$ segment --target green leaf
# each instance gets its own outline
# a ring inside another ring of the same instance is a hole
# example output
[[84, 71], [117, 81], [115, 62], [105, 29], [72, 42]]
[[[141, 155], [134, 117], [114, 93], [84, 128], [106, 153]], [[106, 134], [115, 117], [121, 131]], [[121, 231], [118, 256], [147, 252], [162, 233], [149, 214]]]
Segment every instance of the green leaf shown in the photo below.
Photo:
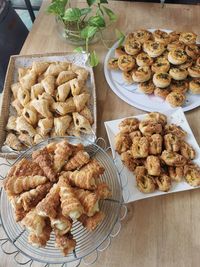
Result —
[[108, 1], [106, 0], [99, 0], [97, 1], [101, 4], [108, 4]]
[[102, 16], [96, 15], [97, 16], [90, 17], [89, 21], [88, 22], [89, 25], [98, 27], [99, 28], [105, 27], [106, 26], [104, 18]]
[[88, 7], [89, 8], [84, 8], [80, 9], [81, 13], [81, 17], [82, 16], [89, 14], [92, 10], [92, 9]]
[[117, 20], [117, 16], [116, 15], [111, 9], [107, 8], [104, 6], [102, 6], [102, 7], [107, 15], [111, 21], [116, 21]]
[[80, 53], [84, 51], [83, 47], [78, 47], [76, 48], [72, 51]]
[[87, 0], [87, 4], [90, 6], [94, 4], [96, 1], [97, 0]]
[[79, 8], [68, 8], [65, 12], [63, 19], [67, 21], [77, 21], [79, 20], [81, 16], [81, 12]]
[[98, 30], [98, 28], [94, 26], [86, 26], [85, 28], [81, 30], [81, 37], [85, 39], [89, 39], [89, 38], [93, 37]]
[[116, 29], [115, 30], [116, 36], [119, 42], [118, 44], [119, 46], [124, 42], [125, 36], [120, 30]]
[[55, 0], [48, 6], [47, 11], [49, 13], [51, 13], [59, 16], [63, 16], [65, 11], [65, 7], [68, 1], [69, 0]]
[[90, 53], [89, 58], [89, 63], [91, 67], [94, 67], [98, 65], [99, 61], [99, 59], [95, 51], [94, 51]]

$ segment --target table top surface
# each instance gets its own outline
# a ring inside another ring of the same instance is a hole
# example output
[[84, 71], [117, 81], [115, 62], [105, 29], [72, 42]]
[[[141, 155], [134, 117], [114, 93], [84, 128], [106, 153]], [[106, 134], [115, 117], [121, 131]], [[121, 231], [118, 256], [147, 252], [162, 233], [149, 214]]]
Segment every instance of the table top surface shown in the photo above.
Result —
[[[199, 266], [200, 258], [200, 213], [199, 211], [200, 189], [189, 191], [142, 200], [128, 205], [128, 214], [125, 220], [122, 224], [122, 228], [120, 233], [113, 241], [111, 245], [107, 250], [100, 254], [98, 260], [93, 266], [96, 267], [105, 266], [112, 267], [157, 267], [195, 267]], [[160, 4], [128, 2], [122, 1], [109, 1], [111, 8], [119, 15], [118, 20], [114, 26], [124, 32], [128, 32], [141, 28], [161, 28], [184, 31], [188, 30], [193, 31], [200, 35], [200, 6], [184, 5], [166, 5], [162, 9]], [[107, 50], [100, 42], [92, 46], [100, 57], [100, 64], [94, 69], [97, 92], [97, 101], [98, 135], [107, 140], [104, 121], [120, 118], [127, 116], [144, 113], [144, 112], [128, 105], [116, 96], [109, 88], [104, 76], [103, 67], [104, 60]], [[74, 47], [65, 42], [58, 34], [54, 17], [45, 12], [49, 1], [43, 1], [42, 7], [30, 33], [21, 51], [21, 54], [26, 54], [73, 51]], [[194, 110], [186, 113], [188, 121], [199, 144], [200, 144], [200, 129], [199, 125], [200, 107]], [[7, 267], [16, 266], [12, 256], [7, 256], [0, 250], [0, 267]], [[106, 34], [108, 42], [114, 40], [113, 29], [110, 28]], [[80, 266], [85, 266], [82, 262]]]

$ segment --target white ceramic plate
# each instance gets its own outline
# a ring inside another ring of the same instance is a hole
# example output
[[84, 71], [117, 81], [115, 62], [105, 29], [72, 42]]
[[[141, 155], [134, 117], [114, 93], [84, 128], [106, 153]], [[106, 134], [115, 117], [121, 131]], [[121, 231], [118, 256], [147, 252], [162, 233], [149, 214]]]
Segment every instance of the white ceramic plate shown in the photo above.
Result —
[[[162, 112], [173, 108], [166, 102], [162, 98], [152, 95], [146, 95], [138, 90], [138, 85], [136, 84], [129, 85], [125, 83], [122, 77], [122, 71], [117, 71], [111, 70], [107, 68], [107, 64], [109, 59], [114, 57], [115, 50], [118, 46], [118, 42], [116, 42], [107, 53], [104, 63], [104, 73], [107, 81], [110, 87], [115, 94], [127, 103], [139, 109], [151, 112], [154, 111], [158, 111]], [[200, 95], [193, 95], [190, 93], [186, 93], [186, 101], [183, 107], [182, 107], [184, 111], [188, 111], [194, 109], [200, 105]], [[172, 30], [168, 30], [162, 29], [168, 33]], [[148, 29], [153, 33], [154, 29]]]
[[[197, 188], [191, 186], [183, 180], [179, 183], [173, 182], [172, 186], [169, 192], [164, 192], [158, 191], [152, 192], [154, 193], [145, 194], [141, 192], [137, 189], [136, 182], [134, 174], [127, 169], [123, 164], [118, 153], [115, 152], [114, 138], [119, 132], [118, 126], [121, 121], [125, 119], [125, 118], [121, 119], [105, 122], [105, 125], [109, 140], [112, 152], [113, 157], [115, 160], [116, 165], [121, 175], [122, 184], [123, 188], [123, 197], [125, 202], [127, 203], [146, 198], [161, 195], [193, 189]], [[196, 140], [189, 125], [183, 112], [182, 107], [177, 109], [164, 112], [168, 117], [168, 123], [174, 123], [182, 127], [188, 134], [186, 141], [193, 146], [197, 154], [196, 158], [193, 162], [200, 165], [200, 149]], [[134, 117], [140, 120], [144, 118], [146, 114], [142, 114]]]

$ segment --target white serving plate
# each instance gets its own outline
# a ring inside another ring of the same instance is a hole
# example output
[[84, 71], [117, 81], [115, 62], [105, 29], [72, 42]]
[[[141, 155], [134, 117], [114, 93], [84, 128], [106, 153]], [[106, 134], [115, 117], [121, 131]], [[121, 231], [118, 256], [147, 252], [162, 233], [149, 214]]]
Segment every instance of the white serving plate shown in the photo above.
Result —
[[[117, 41], [110, 49], [107, 54], [104, 63], [104, 73], [107, 81], [110, 87], [114, 93], [124, 101], [129, 104], [139, 109], [151, 112], [154, 111], [158, 111], [163, 112], [173, 108], [163, 99], [159, 97], [153, 95], [147, 95], [139, 91], [138, 84], [134, 84], [130, 85], [126, 84], [122, 77], [122, 72], [119, 70], [115, 71], [107, 68], [108, 60], [116, 56], [114, 56], [115, 49], [119, 46]], [[184, 111], [188, 111], [194, 109], [200, 105], [200, 95], [194, 95], [189, 92], [186, 95], [186, 102], [182, 107]], [[167, 33], [171, 33], [171, 30], [161, 29]], [[152, 33], [155, 29], [149, 29]]]
[[[105, 122], [105, 125], [109, 140], [112, 152], [112, 154], [119, 172], [121, 172], [121, 177], [123, 189], [123, 196], [125, 203], [127, 203], [146, 198], [177, 192], [194, 189], [198, 187], [191, 186], [183, 180], [179, 183], [173, 182], [171, 188], [169, 192], [162, 192], [157, 190], [152, 193], [145, 194], [141, 192], [137, 189], [136, 182], [134, 174], [127, 169], [123, 164], [120, 158], [120, 156], [115, 150], [114, 138], [119, 132], [118, 126], [122, 120], [126, 119], [124, 118], [120, 119]], [[177, 108], [179, 109], [171, 110], [162, 113], [168, 115], [168, 123], [174, 123], [182, 127], [188, 134], [186, 141], [193, 146], [196, 152], [197, 156], [193, 162], [200, 165], [200, 149], [198, 144], [194, 136], [185, 116], [182, 108]], [[144, 118], [147, 114], [143, 114], [136, 116], [132, 116], [140, 120]]]

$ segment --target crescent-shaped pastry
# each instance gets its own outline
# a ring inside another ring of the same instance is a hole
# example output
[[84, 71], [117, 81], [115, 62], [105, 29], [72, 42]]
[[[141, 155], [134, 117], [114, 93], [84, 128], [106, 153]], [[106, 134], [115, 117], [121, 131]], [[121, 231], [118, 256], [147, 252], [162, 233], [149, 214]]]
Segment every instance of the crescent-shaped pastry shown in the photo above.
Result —
[[42, 94], [44, 92], [44, 88], [42, 84], [40, 83], [38, 83], [34, 85], [31, 87], [31, 98], [32, 100], [36, 98], [38, 98], [38, 96]]
[[131, 152], [133, 157], [136, 158], [146, 158], [148, 156], [149, 148], [149, 143], [147, 138], [145, 137], [135, 137], [133, 140], [133, 142], [131, 148]]
[[131, 55], [121, 55], [118, 59], [118, 64], [119, 68], [123, 71], [128, 71], [132, 70], [135, 65], [135, 61]]
[[189, 75], [194, 78], [200, 78], [200, 66], [195, 65], [190, 67], [189, 66], [188, 71]]
[[28, 90], [30, 91], [32, 86], [36, 83], [36, 73], [32, 71], [29, 72], [19, 80], [21, 85], [24, 90]]
[[53, 95], [54, 95], [55, 85], [55, 77], [50, 75], [47, 75], [44, 80], [41, 81], [41, 83], [44, 88], [44, 89], [48, 94]]
[[144, 50], [149, 56], [154, 58], [159, 56], [163, 53], [165, 49], [164, 44], [161, 44], [163, 43], [150, 41], [146, 43], [144, 47]]
[[28, 134], [32, 137], [36, 134], [36, 131], [31, 124], [29, 124], [23, 116], [19, 116], [21, 117], [17, 117], [16, 122], [16, 128], [18, 132]]
[[45, 76], [50, 75], [54, 76], [58, 76], [60, 72], [67, 70], [68, 70], [69, 67], [71, 63], [67, 62], [54, 62], [52, 63], [51, 63], [44, 74]]
[[148, 31], [144, 29], [140, 29], [142, 30], [137, 30], [134, 34], [134, 36], [135, 40], [140, 42], [142, 44], [151, 38], [152, 35], [151, 32]]
[[23, 107], [18, 99], [15, 99], [15, 100], [11, 102], [11, 104], [15, 109], [16, 111], [19, 116], [22, 114], [23, 108]]
[[44, 117], [51, 118], [53, 116], [49, 109], [49, 102], [47, 100], [43, 99], [33, 99], [31, 103], [32, 105], [37, 111], [39, 113]]
[[171, 91], [169, 87], [165, 88], [157, 88], [159, 87], [155, 88], [154, 93], [154, 95], [160, 97], [164, 99], [166, 99], [167, 96]]
[[58, 86], [66, 82], [68, 82], [68, 81], [73, 79], [76, 78], [76, 74], [72, 71], [71, 70], [68, 70], [60, 72], [56, 80], [56, 83]]
[[145, 66], [141, 67], [137, 68], [139, 69], [133, 70], [132, 77], [135, 82], [144, 82], [148, 81], [151, 77], [151, 71], [149, 67], [148, 66]]
[[123, 55], [127, 55], [126, 54], [124, 46], [120, 46], [116, 48], [115, 51], [115, 58], [118, 58]]
[[14, 116], [10, 116], [8, 119], [8, 121], [6, 127], [7, 130], [16, 131], [16, 119], [18, 119]]
[[13, 94], [14, 99], [18, 98], [17, 97], [18, 91], [20, 90], [21, 91], [22, 90], [21, 86], [19, 82], [15, 83], [11, 85], [11, 90]]
[[52, 130], [53, 126], [54, 119], [52, 118], [43, 118], [45, 119], [40, 119], [38, 122], [39, 132], [41, 135], [45, 136]]
[[190, 44], [192, 45], [187, 45], [185, 49], [187, 55], [193, 59], [195, 59], [199, 56], [200, 52], [200, 50], [198, 46], [194, 44]]
[[138, 54], [136, 58], [136, 62], [138, 66], [142, 67], [143, 66], [148, 66], [152, 64], [153, 62], [152, 58], [147, 54], [143, 52], [139, 54]]
[[12, 133], [8, 133], [7, 138], [6, 136], [5, 144], [12, 148], [13, 149], [19, 151], [23, 149], [24, 148], [22, 143], [21, 143], [16, 135]]
[[57, 87], [56, 101], [57, 100], [59, 102], [64, 102], [68, 96], [70, 92], [71, 89], [70, 84], [71, 83], [67, 82]]
[[170, 67], [170, 63], [168, 62], [169, 61], [163, 58], [159, 58], [161, 59], [157, 59], [156, 62], [152, 64], [151, 69], [152, 71], [156, 73], [160, 73], [164, 72], [164, 73], [168, 72]]
[[158, 156], [155, 156], [151, 155], [147, 157], [146, 162], [146, 166], [148, 174], [154, 176], [159, 176], [161, 172], [161, 166], [160, 161]]
[[171, 64], [178, 65], [185, 63], [187, 60], [187, 56], [184, 50], [182, 49], [176, 48], [178, 49], [175, 49], [169, 52], [168, 55], [168, 59]]
[[171, 51], [175, 49], [184, 49], [185, 48], [185, 44], [178, 41], [176, 41], [169, 43], [167, 46], [167, 50], [170, 51]]
[[88, 101], [90, 97], [90, 95], [85, 93], [83, 93], [79, 95], [76, 95], [73, 97], [74, 103], [76, 107], [76, 111], [79, 112], [84, 108]]
[[25, 118], [28, 123], [34, 126], [35, 126], [38, 121], [38, 117], [37, 112], [34, 107], [30, 104], [28, 103], [24, 108], [22, 112], [22, 116]]
[[195, 79], [191, 81], [190, 80], [189, 86], [189, 90], [194, 94], [200, 94], [200, 79]]
[[48, 67], [50, 63], [46, 62], [38, 62], [34, 61], [32, 64], [32, 70], [38, 75], [40, 75], [45, 72]]
[[71, 113], [76, 111], [76, 107], [74, 101], [72, 97], [68, 98], [65, 102], [56, 102], [52, 104], [52, 109], [58, 114], [62, 116], [68, 114], [66, 113]]
[[81, 115], [87, 119], [91, 125], [94, 123], [94, 120], [90, 109], [86, 106], [85, 105], [84, 109], [81, 110], [80, 115]]
[[181, 155], [175, 152], [171, 152], [166, 150], [164, 150], [161, 155], [161, 159], [165, 162], [166, 165], [171, 166], [184, 166], [186, 163], [186, 159]]
[[153, 34], [155, 41], [157, 42], [164, 43], [162, 44], [166, 45], [170, 42], [170, 38], [168, 34], [169, 33], [167, 33], [163, 31], [158, 29], [159, 30], [154, 31]]
[[118, 70], [119, 69], [118, 64], [118, 58], [112, 58], [108, 60], [108, 68], [112, 70]]
[[169, 73], [174, 80], [179, 80], [177, 81], [181, 80], [185, 80], [187, 78], [188, 72], [186, 69], [172, 68], [171, 68], [169, 72]]
[[79, 95], [81, 90], [83, 86], [83, 84], [82, 80], [80, 80], [76, 78], [73, 79], [69, 81], [71, 89], [72, 96]]
[[132, 76], [132, 74], [133, 70], [129, 70], [131, 71], [123, 71], [122, 73], [122, 77], [124, 81], [128, 84], [133, 84], [134, 82]]
[[180, 32], [174, 31], [173, 31], [169, 33], [170, 41], [170, 42], [174, 42], [178, 40], [179, 40], [180, 34]]
[[115, 137], [115, 149], [118, 153], [119, 154], [123, 153], [124, 152], [125, 152], [130, 149], [131, 145], [132, 142], [130, 137], [128, 133], [123, 133], [122, 132], [118, 133]]
[[57, 117], [59, 118], [54, 118], [54, 128], [56, 136], [65, 136], [66, 134], [67, 129], [68, 129], [70, 124], [72, 120], [72, 117], [68, 115], [64, 115], [66, 116]]
[[179, 41], [184, 43], [188, 45], [190, 44], [194, 44], [196, 43], [197, 35], [195, 33], [191, 32], [181, 32], [180, 34]]
[[119, 128], [121, 133], [130, 133], [139, 129], [139, 120], [136, 118], [128, 118], [126, 119], [125, 119], [119, 124]]
[[152, 94], [154, 91], [155, 87], [152, 81], [150, 80], [139, 84], [139, 90], [144, 93], [147, 94]]
[[92, 129], [90, 124], [88, 120], [77, 112], [73, 113], [72, 112], [74, 124], [75, 125], [75, 129], [79, 131], [80, 132], [87, 134], [91, 134], [92, 133]]
[[171, 82], [171, 78], [169, 74], [167, 73], [155, 73], [153, 76], [153, 82], [155, 86], [161, 88], [165, 88], [169, 86]]
[[176, 92], [172, 92], [167, 95], [166, 100], [172, 107], [177, 107], [181, 106], [185, 103], [186, 97], [183, 93], [181, 93], [174, 91]]
[[127, 41], [124, 47], [125, 48], [125, 52], [130, 55], [134, 55], [133, 56], [139, 53], [141, 49], [141, 43], [137, 41], [134, 40], [130, 41], [130, 39], [128, 43]]
[[32, 138], [29, 134], [21, 133], [18, 137], [19, 141], [23, 144], [28, 147], [30, 147], [34, 145], [33, 136]]
[[187, 81], [183, 81], [182, 79], [182, 81], [172, 80], [172, 82], [170, 86], [171, 90], [172, 91], [182, 93], [184, 93], [182, 94], [186, 93], [189, 87], [189, 83]]
[[30, 94], [28, 90], [22, 89], [20, 90], [18, 90], [17, 94], [17, 98], [22, 106], [25, 106], [30, 100]]

